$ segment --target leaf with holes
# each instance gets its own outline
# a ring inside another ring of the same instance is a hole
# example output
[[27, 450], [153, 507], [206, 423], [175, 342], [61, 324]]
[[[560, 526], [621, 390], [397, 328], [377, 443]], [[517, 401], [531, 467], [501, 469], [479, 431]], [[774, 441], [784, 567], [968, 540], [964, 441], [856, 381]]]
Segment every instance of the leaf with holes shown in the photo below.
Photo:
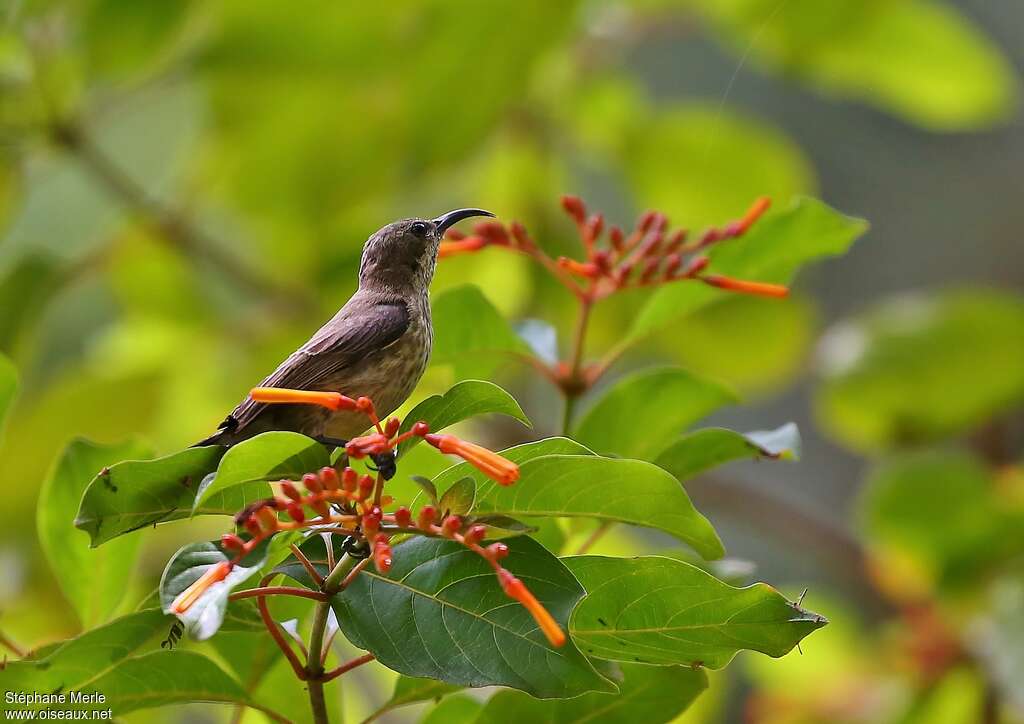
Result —
[[[224, 452], [223, 446], [189, 448], [161, 458], [143, 461], [133, 460], [120, 462], [100, 471], [85, 490], [74, 525], [90, 534], [92, 546], [97, 546], [118, 536], [147, 526], [188, 517], [193, 512], [192, 505], [196, 491], [204, 477], [215, 469]], [[200, 512], [231, 515], [245, 504], [232, 507], [235, 501], [226, 499], [209, 500]]]
[[[550, 646], [527, 611], [504, 594], [490, 565], [482, 557], [451, 541], [416, 537], [395, 547], [394, 566], [386, 577], [368, 568], [332, 600], [343, 633], [357, 646], [371, 652], [386, 666], [407, 676], [436, 678], [450, 684], [469, 686], [506, 686], [521, 689], [539, 698], [570, 697], [590, 691], [615, 691], [613, 684], [602, 677], [571, 642], [557, 649]], [[557, 558], [527, 537], [508, 540], [510, 554], [504, 562], [508, 569], [522, 580], [562, 626], [584, 591]]]
[[798, 429], [794, 423], [788, 423], [774, 430], [750, 432], [745, 434], [722, 428], [706, 428], [687, 434], [664, 450], [653, 462], [673, 474], [679, 481], [684, 481], [708, 469], [739, 459], [757, 459], [794, 460], [799, 458], [801, 442]]
[[562, 559], [588, 592], [573, 612], [569, 631], [575, 643], [591, 657], [620, 661], [660, 665], [678, 664], [722, 669], [740, 650], [754, 650], [776, 658], [785, 655], [811, 632], [827, 624], [826, 618], [802, 609], [762, 582], [742, 589], [725, 584], [699, 568], [680, 561], [662, 557], [614, 558], [599, 556], [581, 556]]

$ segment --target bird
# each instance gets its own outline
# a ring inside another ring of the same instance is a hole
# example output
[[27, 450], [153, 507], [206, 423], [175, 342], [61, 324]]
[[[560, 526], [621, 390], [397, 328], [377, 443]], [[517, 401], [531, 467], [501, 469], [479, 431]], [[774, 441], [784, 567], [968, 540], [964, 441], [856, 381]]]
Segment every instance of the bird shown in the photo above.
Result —
[[[495, 215], [479, 208], [459, 208], [432, 219], [408, 218], [388, 224], [370, 236], [363, 246], [358, 275], [358, 288], [340, 310], [257, 386], [336, 392], [354, 399], [361, 397], [371, 398], [380, 417], [386, 417], [410, 396], [426, 368], [433, 343], [433, 334], [428, 289], [434, 275], [440, 243], [447, 229], [466, 218]], [[369, 425], [365, 413], [353, 410], [332, 411], [316, 405], [260, 403], [247, 396], [224, 420], [215, 432], [195, 446], [223, 445], [229, 447], [266, 431], [294, 431], [334, 447], [344, 446], [346, 441], [365, 432]]]

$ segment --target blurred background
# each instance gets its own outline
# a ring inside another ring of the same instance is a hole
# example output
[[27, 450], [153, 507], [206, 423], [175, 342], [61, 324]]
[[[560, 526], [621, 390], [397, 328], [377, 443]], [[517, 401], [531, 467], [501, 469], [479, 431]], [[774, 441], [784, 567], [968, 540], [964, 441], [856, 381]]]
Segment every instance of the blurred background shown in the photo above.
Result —
[[[670, 361], [727, 383], [745, 400], [705, 422], [742, 431], [797, 422], [804, 440], [800, 463], [734, 464], [687, 487], [737, 560], [757, 564], [753, 577], [775, 583], [834, 622], [781, 662], [743, 656], [682, 719], [694, 722], [1024, 722], [1024, 474], [1018, 466], [1024, 437], [1024, 256], [1024, 126], [1019, 103], [1024, 55], [1024, 5], [1013, 0], [641, 0], [343, 3], [153, 0], [3, 0], [0, 4], [0, 349], [17, 372], [17, 396], [0, 445], [0, 629], [27, 647], [71, 636], [84, 624], [62, 596], [35, 534], [35, 498], [58, 452], [76, 435], [110, 443], [138, 436], [167, 453], [205, 436], [234, 404], [350, 295], [363, 239], [390, 220], [476, 205], [522, 221], [552, 254], [575, 253], [573, 231], [557, 207], [560, 193], [577, 193], [622, 226], [647, 207], [665, 211], [674, 223], [696, 229], [735, 218], [761, 194], [784, 206], [797, 194], [810, 194], [872, 225], [849, 254], [806, 270], [785, 302], [724, 298], [631, 350], [616, 371]], [[539, 317], [568, 330], [573, 301], [521, 258], [493, 250], [441, 262], [434, 292], [471, 281], [511, 320]], [[169, 554], [198, 531], [220, 532], [222, 520], [162, 527], [144, 540], [128, 609], [152, 589]], [[506, 364], [492, 374], [521, 400], [539, 435], [554, 434], [561, 412], [550, 387], [523, 368]], [[638, 295], [601, 309], [590, 343], [595, 353], [608, 348], [644, 300]], [[388, 698], [388, 673], [362, 673], [345, 704], [356, 718]], [[227, 721], [226, 709], [191, 707], [141, 713], [137, 721]], [[445, 388], [466, 370], [433, 366], [413, 401]], [[486, 426], [495, 445], [519, 442], [523, 431]], [[14, 373], [0, 365], [0, 398], [13, 389]]]

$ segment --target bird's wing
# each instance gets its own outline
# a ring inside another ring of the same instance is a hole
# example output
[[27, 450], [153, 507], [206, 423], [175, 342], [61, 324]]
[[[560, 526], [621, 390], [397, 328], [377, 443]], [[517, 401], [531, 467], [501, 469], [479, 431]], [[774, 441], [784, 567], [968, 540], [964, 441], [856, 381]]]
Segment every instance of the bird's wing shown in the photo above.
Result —
[[[316, 389], [319, 383], [345, 367], [397, 341], [409, 327], [409, 315], [407, 307], [402, 301], [364, 305], [344, 309], [298, 350], [291, 355], [258, 386], [300, 389]], [[266, 406], [247, 397], [218, 427], [231, 432], [242, 429], [260, 414]]]

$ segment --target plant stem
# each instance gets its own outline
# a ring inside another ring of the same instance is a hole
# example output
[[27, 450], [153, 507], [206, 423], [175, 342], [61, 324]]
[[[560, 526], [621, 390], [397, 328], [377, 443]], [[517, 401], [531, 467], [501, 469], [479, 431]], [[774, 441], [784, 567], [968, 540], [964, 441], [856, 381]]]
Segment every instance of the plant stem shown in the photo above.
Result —
[[581, 371], [584, 352], [586, 335], [593, 303], [591, 299], [585, 295], [579, 297], [580, 305], [580, 311], [575, 333], [567, 380], [568, 384], [562, 387], [565, 398], [565, 404], [563, 416], [561, 434], [566, 437], [570, 432], [577, 399], [586, 389], [588, 385], [581, 377]]
[[318, 724], [329, 724], [323, 688], [324, 680], [323, 653], [324, 641], [331, 604], [330, 598], [341, 589], [347, 574], [359, 561], [346, 553], [337, 563], [325, 579], [321, 588], [326, 598], [318, 602], [315, 609], [305, 670], [307, 678], [309, 698], [314, 722]]

